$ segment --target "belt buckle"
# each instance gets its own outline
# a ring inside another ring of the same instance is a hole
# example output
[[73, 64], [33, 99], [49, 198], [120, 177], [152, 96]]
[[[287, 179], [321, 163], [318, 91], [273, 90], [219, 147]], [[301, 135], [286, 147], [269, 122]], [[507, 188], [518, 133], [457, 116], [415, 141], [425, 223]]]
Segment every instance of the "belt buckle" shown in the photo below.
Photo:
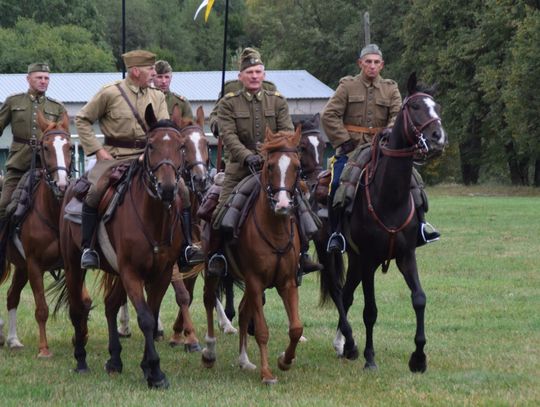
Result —
[[33, 148], [37, 148], [38, 144], [37, 138], [34, 134], [29, 140], [28, 142], [29, 146]]

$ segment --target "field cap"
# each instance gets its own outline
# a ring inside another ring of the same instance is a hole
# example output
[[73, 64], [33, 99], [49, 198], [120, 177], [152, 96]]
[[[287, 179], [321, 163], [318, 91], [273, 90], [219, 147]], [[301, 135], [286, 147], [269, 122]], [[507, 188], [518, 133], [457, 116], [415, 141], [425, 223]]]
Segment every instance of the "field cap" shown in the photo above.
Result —
[[156, 62], [155, 67], [156, 73], [159, 75], [172, 72], [172, 68], [170, 64], [166, 61], [164, 60], [160, 60]]
[[144, 50], [133, 50], [122, 55], [123, 60], [126, 67], [128, 68], [140, 66], [153, 66], [156, 61], [156, 55], [148, 51]]
[[50, 69], [48, 64], [46, 63], [33, 63], [29, 65], [28, 66], [28, 73], [37, 72], [50, 72]]
[[263, 65], [260, 53], [256, 50], [248, 47], [243, 50], [240, 56], [240, 72], [252, 66], [259, 65]]
[[361, 51], [359, 57], [360, 58], [364, 57], [365, 55], [372, 54], [376, 54], [382, 57], [382, 53], [379, 47], [375, 44], [367, 44]]

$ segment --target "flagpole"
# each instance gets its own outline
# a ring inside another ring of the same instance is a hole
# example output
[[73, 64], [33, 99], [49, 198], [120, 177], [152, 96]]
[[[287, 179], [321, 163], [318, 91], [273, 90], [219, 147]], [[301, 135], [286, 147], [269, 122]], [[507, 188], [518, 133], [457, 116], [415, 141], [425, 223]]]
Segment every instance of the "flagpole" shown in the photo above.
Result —
[[[222, 65], [221, 91], [220, 95], [223, 97], [224, 96], [225, 76], [227, 64], [227, 44], [228, 22], [229, 0], [226, 0], [225, 11], [224, 34], [223, 46]], [[218, 136], [218, 142], [216, 164], [216, 168], [218, 172], [221, 171], [222, 149], [223, 149], [222, 142], [222, 138]]]
[[[122, 0], [122, 54], [126, 53], [126, 9], [125, 0]], [[122, 79], [125, 79], [126, 72], [126, 68], [124, 63], [122, 61]]]

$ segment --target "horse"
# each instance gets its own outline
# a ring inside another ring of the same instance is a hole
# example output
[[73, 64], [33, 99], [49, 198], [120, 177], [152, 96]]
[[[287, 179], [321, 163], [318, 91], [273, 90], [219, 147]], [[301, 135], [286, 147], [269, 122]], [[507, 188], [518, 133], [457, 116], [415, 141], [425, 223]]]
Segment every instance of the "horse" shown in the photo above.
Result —
[[[16, 315], [22, 289], [29, 280], [33, 293], [36, 307], [35, 316], [39, 329], [39, 345], [38, 358], [48, 358], [52, 356], [47, 340], [46, 325], [50, 312], [46, 301], [43, 278], [46, 271], [58, 269], [62, 267], [59, 243], [59, 231], [58, 226], [62, 199], [70, 181], [74, 169], [72, 160], [73, 146], [69, 132], [69, 119], [66, 113], [60, 122], [48, 121], [41, 112], [37, 113], [37, 122], [42, 132], [42, 136], [35, 147], [34, 154], [39, 155], [42, 168], [28, 170], [36, 172], [26, 174], [38, 182], [35, 188], [29, 187], [28, 198], [30, 202], [29, 208], [20, 221], [13, 225], [15, 229], [8, 238], [6, 262], [13, 264], [15, 269], [11, 285], [8, 291], [7, 302], [9, 325], [7, 344], [12, 350], [24, 347], [17, 334]], [[0, 280], [5, 281], [9, 276], [9, 270]]]
[[[256, 369], [255, 365], [250, 362], [247, 352], [247, 337], [248, 323], [253, 317], [255, 330], [255, 338], [259, 347], [261, 360], [260, 375], [263, 383], [272, 384], [278, 382], [269, 367], [267, 347], [269, 334], [263, 311], [263, 293], [266, 288], [275, 287], [282, 299], [289, 319], [289, 345], [278, 359], [278, 367], [283, 370], [289, 370], [296, 355], [296, 348], [303, 330], [299, 316], [298, 301], [297, 271], [299, 266], [300, 240], [294, 212], [295, 200], [295, 192], [298, 187], [300, 168], [300, 163], [297, 149], [301, 135], [299, 127], [295, 132], [279, 132], [275, 134], [267, 128], [262, 149], [265, 160], [260, 175], [260, 187], [234, 246], [227, 245], [226, 250], [231, 272], [244, 281], [245, 287], [244, 294], [239, 306], [239, 366], [244, 369]], [[217, 278], [205, 275], [204, 298], [208, 328], [206, 339], [206, 347], [202, 353], [202, 360], [205, 366], [212, 367], [216, 359], [213, 310], [216, 303], [215, 292]]]
[[[177, 259], [183, 240], [180, 222], [181, 200], [177, 192], [184, 165], [184, 136], [171, 120], [162, 120], [157, 122], [150, 104], [145, 111], [145, 118], [150, 127], [143, 156], [132, 165], [133, 173], [127, 187], [124, 197], [107, 223], [100, 222], [98, 230], [101, 267], [106, 273], [102, 282], [105, 289], [104, 301], [108, 328], [110, 357], [105, 366], [109, 374], [122, 372], [121, 350], [116, 319], [119, 308], [126, 300], [126, 294], [136, 310], [138, 323], [145, 340], [144, 352], [141, 367], [149, 388], [166, 388], [169, 384], [166, 376], [160, 368], [160, 360], [154, 344], [154, 337], [157, 333], [157, 320], [160, 306], [171, 278], [173, 265]], [[87, 342], [88, 328], [87, 323], [91, 302], [84, 288], [86, 270], [80, 268], [80, 226], [62, 218], [60, 225], [61, 248], [65, 266], [65, 281], [69, 306], [69, 314], [75, 333], [73, 341], [76, 363], [75, 372], [88, 372], [85, 346]], [[69, 202], [74, 193], [68, 188], [64, 202]], [[107, 245], [114, 250], [106, 250]]]
[[420, 158], [427, 160], [440, 156], [448, 143], [439, 114], [440, 109], [430, 90], [419, 87], [415, 73], [408, 78], [408, 95], [404, 100], [391, 132], [377, 134], [371, 146], [371, 160], [364, 169], [350, 215], [345, 213], [345, 234], [347, 242], [348, 268], [345, 278], [341, 254], [337, 254], [326, 264], [322, 273], [321, 284], [322, 300], [332, 297], [339, 315], [338, 329], [334, 342], [334, 347], [339, 356], [352, 360], [358, 358], [358, 351], [347, 316], [348, 311], [353, 302], [353, 293], [361, 282], [364, 298], [363, 319], [366, 331], [364, 354], [365, 360], [364, 369], [377, 369], [373, 342], [373, 327], [377, 318], [377, 311], [374, 288], [374, 278], [377, 268], [382, 265], [383, 274], [388, 270], [389, 263], [393, 258], [411, 292], [412, 303], [416, 317], [415, 349], [408, 362], [411, 372], [424, 372], [427, 368], [427, 360], [424, 350], [426, 341], [424, 329], [424, 314], [426, 303], [426, 296], [421, 286], [417, 268], [416, 254], [418, 223], [410, 190], [410, 183], [414, 160]]

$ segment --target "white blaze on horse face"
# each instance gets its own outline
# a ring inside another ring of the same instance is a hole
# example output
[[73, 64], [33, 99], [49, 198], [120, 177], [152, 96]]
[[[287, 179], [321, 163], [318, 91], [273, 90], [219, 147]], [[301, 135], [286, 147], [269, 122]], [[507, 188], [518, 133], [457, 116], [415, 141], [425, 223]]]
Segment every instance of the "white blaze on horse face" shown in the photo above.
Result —
[[200, 132], [195, 132], [191, 133], [190, 138], [194, 144], [195, 148], [195, 160], [198, 164], [196, 165], [200, 166], [203, 166], [202, 162], [204, 162], [201, 149], [200, 148], [200, 142], [203, 136]]
[[[286, 189], [286, 185], [285, 185], [287, 170], [291, 163], [291, 158], [285, 155], [284, 155], [279, 158], [278, 165], [280, 173], [280, 180], [279, 187], [285, 189]], [[281, 210], [289, 208], [291, 204], [291, 200], [290, 200], [286, 190], [280, 190], [277, 195], [276, 210]]]
[[168, 134], [167, 132], [163, 137], [162, 140], [165, 141], [170, 141], [171, 139], [171, 138]]
[[67, 140], [59, 136], [55, 136], [53, 143], [54, 148], [56, 157], [57, 165], [57, 169], [56, 173], [58, 174], [58, 178], [57, 185], [60, 186], [67, 186], [67, 170], [65, 170], [67, 167], [64, 156], [63, 151], [63, 146], [67, 144]]
[[440, 138], [436, 141], [441, 145], [445, 145], [446, 143], [446, 135], [444, 130], [441, 124], [441, 120], [435, 109], [436, 105], [435, 101], [433, 99], [429, 98], [425, 98], [423, 99], [428, 108], [428, 110], [430, 117], [434, 119], [438, 119], [438, 122], [440, 126], [441, 133]]
[[319, 140], [317, 136], [308, 136], [308, 139], [309, 141], [313, 146], [315, 153], [316, 164], [320, 164], [320, 159], [318, 150]]

